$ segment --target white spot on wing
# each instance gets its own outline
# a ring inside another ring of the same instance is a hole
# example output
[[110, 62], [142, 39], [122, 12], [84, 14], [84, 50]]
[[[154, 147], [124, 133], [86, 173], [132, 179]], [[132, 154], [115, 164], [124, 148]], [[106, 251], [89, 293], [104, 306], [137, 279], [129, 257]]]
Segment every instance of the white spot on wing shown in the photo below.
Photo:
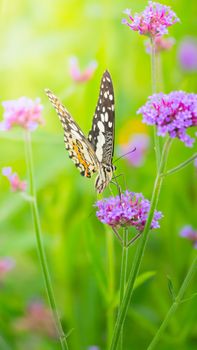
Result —
[[112, 122], [108, 122], [108, 125], [110, 129], [112, 126]]
[[100, 120], [98, 123], [98, 127], [101, 132], [101, 133], [105, 131], [104, 125]]
[[109, 121], [108, 120], [108, 113], [106, 111], [105, 116], [105, 122]]
[[111, 94], [110, 93], [109, 98], [112, 102], [113, 98], [113, 95]]
[[101, 121], [104, 122], [105, 121], [104, 114], [101, 113]]
[[101, 133], [100, 133], [97, 138], [98, 143], [97, 144], [96, 155], [98, 159], [101, 163], [102, 160], [103, 152], [103, 146], [105, 142], [105, 138], [103, 134]]

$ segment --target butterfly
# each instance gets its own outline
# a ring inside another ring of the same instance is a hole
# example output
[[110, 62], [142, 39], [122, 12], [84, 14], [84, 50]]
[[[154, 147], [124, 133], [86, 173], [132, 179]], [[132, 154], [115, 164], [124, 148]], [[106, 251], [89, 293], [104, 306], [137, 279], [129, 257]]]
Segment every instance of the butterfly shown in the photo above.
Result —
[[65, 147], [68, 151], [70, 157], [83, 176], [90, 178], [94, 173], [98, 173], [95, 182], [95, 187], [98, 193], [102, 193], [111, 180], [113, 175], [113, 173], [116, 168], [112, 163], [114, 148], [115, 119], [114, 104], [114, 94], [112, 80], [108, 71], [106, 70], [103, 75], [101, 80], [98, 100], [92, 122], [92, 127], [87, 138], [84, 134], [81, 129], [72, 117], [68, 111], [54, 94], [50, 90], [46, 89], [45, 91], [49, 99], [56, 111], [61, 122], [64, 132], [64, 137]]

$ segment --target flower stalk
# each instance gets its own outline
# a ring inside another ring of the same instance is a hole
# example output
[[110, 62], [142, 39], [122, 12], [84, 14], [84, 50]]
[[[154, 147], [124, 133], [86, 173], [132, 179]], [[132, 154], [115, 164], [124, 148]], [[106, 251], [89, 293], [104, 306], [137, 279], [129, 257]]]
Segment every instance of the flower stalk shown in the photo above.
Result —
[[193, 276], [196, 271], [197, 267], [197, 256], [196, 256], [184, 280], [174, 301], [167, 313], [162, 323], [154, 337], [148, 347], [147, 350], [153, 350], [158, 343], [172, 316], [175, 312], [180, 304], [183, 300], [183, 297], [188, 286]]
[[[157, 91], [157, 73], [156, 56], [156, 52], [155, 41], [154, 37], [151, 37], [151, 69], [152, 87], [152, 94], [155, 94]], [[158, 170], [160, 162], [160, 149], [159, 138], [157, 134], [157, 130], [155, 125], [154, 127], [154, 147], [156, 156], [156, 160], [157, 170]]]
[[148, 239], [148, 235], [151, 225], [154, 214], [155, 209], [157, 205], [163, 180], [162, 174], [165, 169], [169, 149], [171, 142], [170, 138], [168, 138], [164, 146], [162, 154], [159, 168], [158, 173], [155, 180], [154, 187], [152, 195], [151, 204], [146, 224], [143, 231], [139, 241], [130, 273], [128, 280], [127, 286], [125, 290], [125, 294], [121, 303], [117, 319], [115, 326], [111, 345], [110, 350], [116, 350], [118, 345], [119, 340], [122, 326], [123, 326], [126, 316], [130, 303], [134, 288], [134, 284], [140, 268], [143, 256]]
[[167, 176], [173, 174], [177, 172], [188, 165], [190, 163], [197, 158], [197, 153], [196, 153], [188, 159], [177, 166], [167, 171], [163, 174], [163, 176]]
[[113, 303], [114, 295], [114, 287], [115, 277], [114, 272], [115, 274], [114, 268], [115, 264], [114, 257], [114, 237], [109, 230], [108, 232], [107, 230], [106, 241], [108, 262], [108, 298], [107, 303], [108, 301], [107, 320], [107, 339], [108, 347], [109, 347], [111, 340], [113, 332], [114, 324], [114, 307]]
[[32, 199], [30, 202], [35, 231], [38, 252], [44, 279], [48, 298], [54, 319], [54, 321], [59, 339], [60, 341], [62, 350], [68, 350], [68, 346], [66, 338], [61, 323], [56, 304], [52, 285], [45, 253], [43, 244], [42, 240], [40, 220], [39, 215], [37, 203], [35, 185], [34, 181], [33, 166], [33, 160], [31, 142], [31, 135], [29, 131], [26, 131], [25, 134], [26, 161], [29, 176], [30, 196]]
[[[122, 252], [121, 266], [120, 281], [120, 304], [118, 305], [121, 305], [124, 295], [125, 288], [127, 279], [127, 272], [128, 254], [128, 243], [127, 245], [128, 237], [128, 231], [126, 227], [124, 230], [123, 228], [123, 233]], [[121, 328], [120, 343], [120, 350], [122, 350], [124, 349], [123, 344], [123, 327]]]

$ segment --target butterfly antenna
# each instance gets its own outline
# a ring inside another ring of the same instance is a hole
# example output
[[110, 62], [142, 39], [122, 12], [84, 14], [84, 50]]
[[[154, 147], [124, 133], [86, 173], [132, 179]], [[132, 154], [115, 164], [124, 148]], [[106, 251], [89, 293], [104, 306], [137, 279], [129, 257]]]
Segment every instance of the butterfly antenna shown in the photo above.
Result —
[[124, 157], [129, 154], [134, 153], [132, 152], [136, 151], [136, 146], [134, 149], [126, 153], [115, 159], [115, 162], [114, 160], [113, 164], [119, 160], [120, 159]]

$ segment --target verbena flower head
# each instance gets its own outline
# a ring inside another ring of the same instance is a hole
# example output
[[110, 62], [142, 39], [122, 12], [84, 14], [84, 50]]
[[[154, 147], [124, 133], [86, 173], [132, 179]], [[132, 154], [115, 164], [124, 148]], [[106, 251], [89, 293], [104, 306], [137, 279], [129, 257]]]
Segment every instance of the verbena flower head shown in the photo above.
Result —
[[182, 41], [179, 48], [178, 56], [181, 67], [186, 71], [193, 71], [191, 72], [197, 71], [197, 39], [192, 37], [188, 38], [187, 38]]
[[[143, 231], [148, 215], [150, 207], [150, 202], [140, 193], [136, 193], [128, 191], [123, 192], [120, 196], [106, 198], [102, 200], [97, 201], [95, 205], [98, 209], [96, 213], [97, 218], [103, 223], [115, 228], [132, 226], [136, 228], [136, 230], [140, 232]], [[155, 211], [151, 226], [152, 229], [160, 227], [158, 220], [160, 220], [162, 216], [162, 213], [158, 211]]]
[[126, 10], [123, 12], [129, 16], [129, 20], [125, 19], [122, 20], [122, 23], [130, 27], [132, 30], [137, 31], [142, 35], [146, 35], [153, 38], [161, 36], [168, 33], [168, 27], [172, 26], [176, 22], [180, 21], [174, 11], [172, 11], [170, 7], [156, 2], [149, 1], [147, 6], [144, 11], [138, 14], [138, 13], [132, 16], [130, 10]]
[[11, 167], [6, 167], [2, 168], [2, 174], [8, 179], [10, 183], [11, 189], [13, 192], [20, 191], [25, 191], [27, 186], [26, 182], [21, 180], [20, 179], [17, 173], [13, 173]]
[[183, 227], [180, 233], [180, 236], [184, 237], [190, 240], [192, 243], [195, 249], [196, 248], [197, 250], [197, 230], [194, 230], [191, 225], [187, 225]]
[[[160, 53], [161, 52], [170, 50], [174, 44], [175, 43], [175, 39], [173, 38], [165, 38], [160, 36], [155, 38], [155, 50], [156, 54]], [[151, 44], [150, 40], [146, 40], [145, 43], [146, 51], [149, 55], [151, 52]]]
[[40, 99], [38, 97], [34, 102], [32, 99], [25, 97], [21, 97], [20, 99], [14, 100], [4, 101], [2, 104], [5, 110], [4, 113], [4, 119], [0, 124], [0, 130], [4, 130], [2, 131], [9, 130], [15, 126], [19, 126], [25, 129], [32, 131], [36, 129], [39, 124], [43, 124], [44, 123], [44, 119], [42, 118], [41, 114], [43, 107], [40, 103]]
[[194, 139], [189, 136], [186, 132], [188, 128], [197, 125], [197, 94], [191, 93], [187, 93], [183, 91], [175, 91], [168, 94], [159, 93], [154, 95], [150, 96], [148, 102], [136, 112], [143, 115], [143, 122], [149, 125], [157, 125], [157, 134], [164, 137], [167, 133], [173, 138], [177, 137], [189, 147], [193, 146]]
[[91, 79], [97, 67], [97, 63], [98, 62], [94, 61], [89, 62], [88, 66], [82, 71], [81, 71], [77, 57], [73, 56], [75, 57], [71, 57], [69, 61], [69, 70], [71, 78], [76, 82], [80, 83], [85, 82]]

